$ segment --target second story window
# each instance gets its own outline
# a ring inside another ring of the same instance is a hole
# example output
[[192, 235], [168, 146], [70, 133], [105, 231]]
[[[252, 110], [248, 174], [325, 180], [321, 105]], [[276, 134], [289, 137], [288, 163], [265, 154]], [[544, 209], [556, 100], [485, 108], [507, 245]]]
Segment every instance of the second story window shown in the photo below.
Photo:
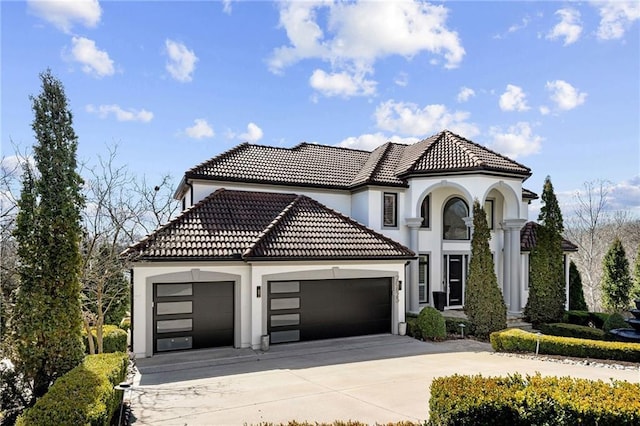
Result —
[[386, 193], [386, 191], [383, 195], [383, 227], [397, 227], [397, 193]]
[[443, 223], [444, 227], [443, 238], [446, 240], [469, 240], [469, 233], [468, 228], [465, 223], [464, 218], [469, 217], [469, 210], [465, 201], [458, 197], [453, 197], [446, 202], [443, 213]]
[[430, 228], [430, 195], [427, 195], [423, 200], [421, 204], [421, 212], [422, 222], [421, 227], [424, 228]]

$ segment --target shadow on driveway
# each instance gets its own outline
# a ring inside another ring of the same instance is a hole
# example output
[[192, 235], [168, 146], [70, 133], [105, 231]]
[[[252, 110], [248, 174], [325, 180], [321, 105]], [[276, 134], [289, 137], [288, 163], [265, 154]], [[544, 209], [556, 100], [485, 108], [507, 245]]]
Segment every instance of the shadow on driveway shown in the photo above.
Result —
[[139, 372], [139, 385], [154, 385], [193, 380], [273, 370], [288, 370], [398, 358], [429, 354], [446, 353], [492, 351], [490, 344], [467, 339], [453, 340], [437, 343], [419, 341], [408, 336], [386, 335], [376, 335], [274, 345], [266, 352], [248, 349], [218, 348], [157, 355], [151, 358], [140, 359], [135, 362]]

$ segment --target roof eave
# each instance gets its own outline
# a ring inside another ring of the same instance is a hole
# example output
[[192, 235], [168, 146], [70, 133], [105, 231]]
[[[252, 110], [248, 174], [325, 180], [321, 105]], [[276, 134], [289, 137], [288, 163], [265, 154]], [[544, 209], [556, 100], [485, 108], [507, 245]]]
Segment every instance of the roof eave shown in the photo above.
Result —
[[317, 184], [302, 182], [288, 182], [272, 180], [244, 178], [237, 178], [205, 175], [191, 172], [186, 172], [185, 177], [189, 179], [194, 179], [223, 182], [229, 182], [253, 184], [272, 185], [290, 187], [295, 187], [316, 188], [327, 189], [350, 190], [351, 188], [349, 184], [339, 185]]

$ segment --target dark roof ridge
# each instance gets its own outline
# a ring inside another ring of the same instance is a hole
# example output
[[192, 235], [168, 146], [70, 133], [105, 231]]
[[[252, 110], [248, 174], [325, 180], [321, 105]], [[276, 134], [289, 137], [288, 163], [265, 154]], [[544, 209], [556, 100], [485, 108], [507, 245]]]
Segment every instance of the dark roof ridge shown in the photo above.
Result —
[[298, 194], [271, 222], [258, 236], [253, 243], [249, 245], [243, 253], [241, 257], [243, 258], [250, 257], [251, 253], [254, 249], [273, 229], [288, 213], [296, 203], [300, 200], [303, 195]]
[[137, 242], [129, 246], [124, 250], [120, 254], [121, 257], [126, 255], [130, 251], [134, 249], [139, 246], [143, 246], [145, 243], [154, 241], [151, 237], [153, 234], [157, 237], [159, 233], [163, 230], [167, 228], [177, 221], [182, 219], [185, 216], [190, 213], [211, 198], [225, 191], [225, 188], [219, 188], [201, 200], [184, 210], [179, 214], [175, 217], [171, 219], [165, 224], [155, 229]]
[[491, 149], [485, 146], [472, 141], [447, 129], [446, 129], [441, 133], [447, 133], [475, 146], [490, 152], [493, 154], [518, 165], [519, 166], [529, 171], [529, 174], [531, 174], [531, 169], [528, 167], [510, 158]]
[[302, 148], [306, 146], [329, 148], [352, 151], [361, 152], [371, 153], [372, 151], [367, 150], [340, 146], [338, 145], [331, 145], [318, 143], [306, 142], [301, 142], [296, 145], [290, 148], [286, 148], [291, 150], [296, 149]]
[[377, 149], [381, 149], [383, 151], [377, 157], [375, 165], [370, 172], [367, 177], [367, 178], [361, 183], [365, 185], [373, 182], [372, 179], [380, 169], [384, 159], [388, 153], [390, 149], [392, 142], [388, 141], [374, 149], [374, 151], [371, 151], [370, 155], [374, 155], [373, 154]]

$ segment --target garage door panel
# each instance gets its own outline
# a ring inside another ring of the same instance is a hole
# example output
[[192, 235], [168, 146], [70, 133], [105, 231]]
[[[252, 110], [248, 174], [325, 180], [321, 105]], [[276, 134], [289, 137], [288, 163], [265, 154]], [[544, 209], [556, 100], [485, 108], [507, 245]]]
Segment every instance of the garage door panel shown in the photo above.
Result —
[[[291, 331], [295, 329], [299, 329], [299, 340], [311, 340], [381, 333], [389, 333], [391, 329], [391, 282], [389, 278], [376, 278], [378, 279], [318, 280], [299, 281], [299, 294], [280, 294], [270, 291], [269, 328], [273, 343], [296, 337]], [[300, 326], [278, 327], [278, 318], [274, 314], [300, 314]], [[270, 308], [284, 306], [281, 297], [300, 297], [299, 309], [295, 309], [292, 304], [287, 311], [278, 311]], [[280, 281], [277, 285], [278, 289], [287, 288]]]
[[233, 282], [213, 282], [205, 283], [156, 284], [154, 291], [154, 346], [156, 352], [224, 346], [232, 346], [234, 338], [234, 287]]

